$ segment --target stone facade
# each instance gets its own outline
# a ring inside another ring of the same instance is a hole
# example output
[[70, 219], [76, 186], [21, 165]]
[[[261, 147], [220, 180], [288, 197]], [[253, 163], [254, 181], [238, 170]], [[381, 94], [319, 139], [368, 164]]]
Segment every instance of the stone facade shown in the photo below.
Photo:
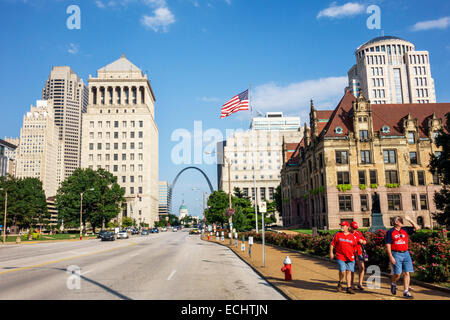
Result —
[[337, 229], [342, 220], [356, 221], [362, 227], [369, 227], [371, 223], [372, 196], [378, 192], [385, 227], [391, 226], [391, 219], [397, 215], [408, 214], [424, 227], [431, 227], [432, 222], [431, 213], [437, 211], [433, 200], [434, 192], [442, 189], [438, 179], [429, 172], [428, 166], [431, 154], [438, 155], [441, 150], [436, 147], [433, 140], [437, 132], [443, 125], [444, 115], [450, 111], [450, 103], [416, 104], [372, 104], [361, 95], [357, 100], [348, 90], [335, 110], [318, 111], [311, 104], [310, 121], [310, 128], [306, 127], [305, 137], [297, 145], [285, 144], [283, 150], [285, 161], [282, 171], [283, 221], [285, 226], [310, 227]]
[[147, 76], [124, 56], [103, 68], [99, 69], [97, 78], [90, 76], [89, 81], [89, 104], [86, 112], [83, 116], [82, 135], [82, 156], [81, 163], [82, 167], [95, 169], [102, 168], [110, 172], [117, 177], [119, 183], [125, 191], [126, 205], [120, 216], [119, 221], [124, 216], [132, 217], [138, 223], [153, 225], [158, 219], [158, 130], [155, 120], [154, 106], [155, 97]]

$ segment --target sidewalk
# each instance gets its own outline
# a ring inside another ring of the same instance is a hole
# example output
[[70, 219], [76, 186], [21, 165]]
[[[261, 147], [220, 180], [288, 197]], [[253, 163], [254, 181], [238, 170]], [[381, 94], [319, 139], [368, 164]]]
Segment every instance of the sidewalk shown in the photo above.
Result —
[[[268, 281], [290, 298], [294, 300], [407, 300], [402, 297], [403, 293], [403, 279], [398, 282], [397, 296], [393, 296], [390, 291], [390, 282], [387, 277], [381, 276], [380, 289], [368, 289], [366, 286], [366, 280], [370, 275], [365, 275], [364, 285], [365, 291], [355, 290], [356, 294], [352, 295], [344, 292], [337, 292], [336, 289], [338, 278], [338, 269], [336, 263], [307, 255], [287, 249], [266, 245], [265, 255], [266, 259], [265, 267], [262, 267], [262, 245], [257, 243], [252, 246], [252, 256], [249, 258], [248, 249], [248, 242], [245, 242], [245, 251], [241, 253], [241, 245], [242, 241], [238, 241], [238, 247], [234, 247], [234, 239], [232, 247], [229, 244], [229, 238], [224, 241], [216, 241], [216, 237], [211, 237], [210, 242], [217, 242], [230, 248]], [[416, 284], [412, 284], [414, 300], [450, 300], [450, 294], [437, 290], [426, 288]], [[284, 281], [284, 273], [280, 271], [283, 266], [283, 262], [286, 256], [289, 256], [292, 262], [293, 281]], [[358, 276], [355, 274], [355, 280], [358, 281]], [[208, 241], [207, 238], [202, 240]]]

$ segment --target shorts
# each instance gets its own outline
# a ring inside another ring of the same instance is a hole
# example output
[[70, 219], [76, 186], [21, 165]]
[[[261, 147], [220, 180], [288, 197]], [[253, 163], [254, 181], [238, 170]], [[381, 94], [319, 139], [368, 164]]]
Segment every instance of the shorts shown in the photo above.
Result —
[[363, 254], [357, 256], [358, 260], [364, 262], [365, 260], [365, 258]]
[[391, 264], [392, 271], [391, 274], [397, 274], [395, 275], [401, 274], [404, 272], [414, 272], [414, 270], [411, 257], [409, 251], [403, 252], [398, 252], [392, 251], [392, 254], [395, 260], [396, 260], [396, 264]]
[[347, 270], [353, 272], [354, 272], [355, 268], [355, 261], [347, 261], [337, 260], [338, 266], [339, 266], [339, 270], [340, 272], [344, 272]]

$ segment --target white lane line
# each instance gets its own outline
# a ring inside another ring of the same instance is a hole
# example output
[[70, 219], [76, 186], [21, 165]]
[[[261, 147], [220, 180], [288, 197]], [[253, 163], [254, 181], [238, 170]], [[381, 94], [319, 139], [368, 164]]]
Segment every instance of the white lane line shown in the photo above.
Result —
[[134, 257], [138, 255], [138, 253], [137, 253], [130, 255], [130, 257]]
[[80, 274], [83, 276], [95, 270], [92, 270], [94, 269], [87, 271]]
[[173, 270], [171, 274], [169, 276], [167, 280], [171, 280], [171, 279], [176, 272], [176, 270]]

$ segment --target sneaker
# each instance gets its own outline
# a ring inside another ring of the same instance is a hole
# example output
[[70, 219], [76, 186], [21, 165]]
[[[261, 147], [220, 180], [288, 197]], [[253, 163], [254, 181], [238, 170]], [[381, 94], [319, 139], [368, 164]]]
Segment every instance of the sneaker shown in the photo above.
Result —
[[395, 284], [391, 283], [391, 293], [394, 295], [396, 295], [397, 286]]
[[412, 299], [413, 297], [410, 293], [409, 291], [405, 291], [403, 295], [403, 297], [408, 299]]
[[346, 291], [348, 294], [355, 294], [355, 292], [352, 288], [348, 287]]
[[339, 282], [337, 287], [337, 291], [339, 292], [343, 292], [343, 288], [341, 283]]
[[360, 291], [364, 291], [364, 288], [360, 285], [358, 283], [357, 287]]

